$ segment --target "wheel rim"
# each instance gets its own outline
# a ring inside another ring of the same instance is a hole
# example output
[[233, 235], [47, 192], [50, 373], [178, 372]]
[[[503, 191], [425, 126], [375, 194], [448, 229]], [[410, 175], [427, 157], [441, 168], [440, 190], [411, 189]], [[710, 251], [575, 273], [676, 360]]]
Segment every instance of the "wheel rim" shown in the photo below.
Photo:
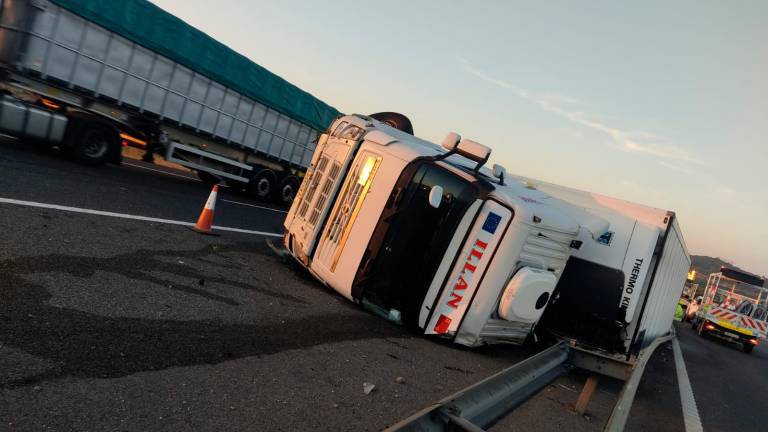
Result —
[[291, 200], [293, 196], [293, 186], [289, 184], [283, 187], [281, 193], [283, 202], [287, 202]]
[[107, 153], [109, 146], [109, 140], [102, 132], [90, 132], [85, 138], [83, 145], [83, 152], [88, 158], [96, 159], [103, 156]]
[[269, 180], [265, 178], [263, 178], [258, 181], [257, 186], [257, 191], [258, 195], [263, 197], [268, 195], [271, 189]]

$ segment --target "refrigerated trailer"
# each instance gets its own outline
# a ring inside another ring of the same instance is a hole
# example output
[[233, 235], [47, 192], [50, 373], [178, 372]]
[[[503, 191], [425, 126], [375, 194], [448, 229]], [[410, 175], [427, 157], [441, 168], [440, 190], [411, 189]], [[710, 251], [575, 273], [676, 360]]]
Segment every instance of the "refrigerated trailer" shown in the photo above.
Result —
[[338, 111], [149, 2], [144, 0], [8, 0], [0, 2], [0, 65], [2, 69], [0, 109], [0, 132], [57, 146], [87, 165], [120, 160], [121, 145], [137, 146], [198, 172], [203, 179], [241, 186], [263, 199], [275, 194], [282, 201], [290, 202], [312, 157], [317, 136], [339, 115]]
[[677, 304], [685, 284], [691, 261], [676, 214], [672, 211], [656, 208], [595, 193], [587, 192], [528, 178], [516, 177], [531, 188], [545, 192], [608, 220], [611, 228], [595, 241], [582, 237], [583, 246], [572, 254], [541, 324], [546, 330], [572, 342], [572, 346], [602, 353], [618, 360], [629, 361], [657, 338], [669, 333]]
[[[511, 176], [498, 164], [491, 171], [483, 167], [492, 152], [488, 147], [449, 133], [441, 147], [365, 116], [352, 115], [338, 118], [320, 139], [311, 165], [285, 221], [285, 245], [292, 255], [323, 283], [378, 315], [418, 330], [470, 346], [493, 343], [520, 344], [532, 336], [548, 334], [571, 341], [572, 347], [618, 361], [623, 375], [631, 355], [670, 330], [674, 308], [684, 284], [690, 261], [673, 213], [592, 194], [571, 192], [567, 189]], [[595, 361], [582, 367], [595, 369]]]

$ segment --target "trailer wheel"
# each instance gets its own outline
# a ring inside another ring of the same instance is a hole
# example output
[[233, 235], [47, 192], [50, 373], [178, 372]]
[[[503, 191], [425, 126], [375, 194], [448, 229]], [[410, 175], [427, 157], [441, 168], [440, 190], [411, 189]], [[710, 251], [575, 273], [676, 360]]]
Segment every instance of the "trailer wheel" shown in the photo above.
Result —
[[120, 147], [119, 136], [115, 130], [107, 126], [97, 123], [89, 123], [82, 126], [74, 138], [72, 143], [72, 154], [78, 162], [88, 165], [101, 165], [115, 158], [115, 154], [119, 151]]
[[298, 190], [300, 183], [298, 178], [294, 176], [287, 176], [281, 181], [277, 193], [278, 191], [277, 201], [282, 204], [289, 205], [291, 204]]
[[255, 168], [253, 173], [247, 186], [247, 191], [253, 196], [262, 200], [267, 200], [272, 194], [275, 188], [275, 184], [277, 183], [277, 177], [273, 170], [265, 168], [261, 169]]
[[743, 345], [742, 350], [744, 353], [751, 354], [755, 346], [748, 342], [744, 342]]

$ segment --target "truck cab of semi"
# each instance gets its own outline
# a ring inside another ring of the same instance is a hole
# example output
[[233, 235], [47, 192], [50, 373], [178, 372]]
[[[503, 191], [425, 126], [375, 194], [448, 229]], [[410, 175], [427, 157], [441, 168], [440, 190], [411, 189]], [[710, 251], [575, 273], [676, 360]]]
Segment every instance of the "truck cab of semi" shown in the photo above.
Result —
[[582, 246], [577, 237], [583, 229], [596, 239], [608, 229], [608, 222], [518, 181], [505, 182], [505, 169], [495, 165], [492, 171], [483, 168], [492, 149], [450, 132], [440, 147], [364, 115], [348, 115], [339, 118], [321, 135], [309, 169], [285, 221], [285, 245], [292, 255], [318, 279], [349, 299], [382, 316], [428, 334], [438, 335], [471, 346], [487, 343], [522, 343], [532, 332], [548, 303], [572, 250]]

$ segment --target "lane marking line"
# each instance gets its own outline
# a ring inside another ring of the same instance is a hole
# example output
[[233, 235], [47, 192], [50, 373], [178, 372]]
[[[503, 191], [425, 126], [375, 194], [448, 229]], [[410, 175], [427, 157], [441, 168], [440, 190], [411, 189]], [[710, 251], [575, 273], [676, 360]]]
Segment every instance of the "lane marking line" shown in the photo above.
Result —
[[685, 364], [677, 337], [672, 342], [676, 369], [682, 407], [684, 423], [686, 432], [702, 432], [703, 430], [698, 410]]
[[138, 165], [125, 162], [122, 162], [123, 165], [129, 166], [150, 171], [169, 175], [179, 177], [190, 180], [194, 181], [201, 182], [202, 180], [193, 177], [161, 170]]
[[283, 210], [266, 207], [252, 204], [235, 201], [223, 199], [221, 199], [221, 201], [230, 203], [235, 204], [252, 207], [276, 212], [283, 213], [287, 214], [288, 212]]
[[[150, 217], [97, 210], [43, 203], [5, 198], [0, 197], [0, 204], [7, 204], [31, 207], [51, 209], [55, 210], [78, 213], [118, 218], [168, 224], [186, 226], [194, 226], [195, 223], [190, 222]], [[283, 234], [219, 226], [215, 225], [211, 228], [215, 230], [258, 235], [272, 237], [283, 237]]]

